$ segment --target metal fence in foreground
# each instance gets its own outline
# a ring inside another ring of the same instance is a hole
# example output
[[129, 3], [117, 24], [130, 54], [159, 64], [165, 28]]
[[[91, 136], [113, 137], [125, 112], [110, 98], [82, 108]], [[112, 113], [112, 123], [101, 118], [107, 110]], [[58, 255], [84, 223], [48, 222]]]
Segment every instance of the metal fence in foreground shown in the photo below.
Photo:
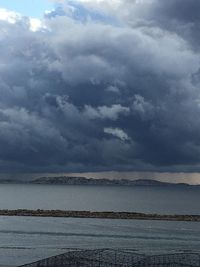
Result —
[[122, 250], [103, 249], [99, 250], [82, 250], [72, 251], [56, 256], [25, 265], [23, 267], [82, 267], [107, 267], [111, 266], [120, 267], [142, 267], [165, 266], [169, 266], [174, 267], [178, 266], [193, 267], [200, 267], [200, 254], [192, 253], [185, 253], [169, 254], [150, 256], [139, 254], [134, 253], [130, 251]]

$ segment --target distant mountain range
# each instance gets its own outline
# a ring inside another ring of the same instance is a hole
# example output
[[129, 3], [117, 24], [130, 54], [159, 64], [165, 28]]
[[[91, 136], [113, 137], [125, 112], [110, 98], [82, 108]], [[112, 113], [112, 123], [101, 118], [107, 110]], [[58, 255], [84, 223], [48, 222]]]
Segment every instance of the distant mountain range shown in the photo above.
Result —
[[80, 177], [72, 177], [63, 176], [59, 177], [42, 177], [31, 181], [31, 183], [36, 184], [53, 184], [74, 185], [110, 185], [131, 186], [178, 186], [189, 186], [189, 184], [182, 183], [176, 184], [172, 183], [162, 182], [156, 180], [146, 179], [131, 180], [125, 179], [112, 179], [114, 180], [108, 179], [99, 179]]
[[[123, 179], [97, 179], [93, 178], [77, 177], [62, 176], [58, 177], [42, 177], [29, 181], [24, 181], [14, 180], [4, 179], [0, 180], [0, 184], [32, 184], [63, 185], [110, 185], [129, 186], [193, 186], [186, 183], [170, 183], [149, 179], [139, 179], [135, 180]], [[200, 185], [196, 185], [194, 186], [198, 186]]]

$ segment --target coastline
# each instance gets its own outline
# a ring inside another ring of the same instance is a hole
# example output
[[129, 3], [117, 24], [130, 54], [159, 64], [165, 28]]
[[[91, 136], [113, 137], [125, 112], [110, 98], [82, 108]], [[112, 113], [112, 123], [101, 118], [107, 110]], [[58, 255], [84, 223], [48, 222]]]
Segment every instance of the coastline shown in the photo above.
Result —
[[41, 209], [33, 210], [21, 209], [13, 210], [9, 210], [3, 209], [5, 210], [0, 210], [0, 216], [18, 216], [41, 217], [51, 217], [74, 218], [85, 218], [108, 219], [118, 219], [141, 220], [152, 220], [175, 221], [181, 221], [200, 222], [200, 215], [175, 215], [177, 214], [172, 215], [156, 214], [151, 214], [132, 212], [124, 212], [98, 211], [100, 212], [94, 211], [82, 211], [48, 210], [39, 210]]

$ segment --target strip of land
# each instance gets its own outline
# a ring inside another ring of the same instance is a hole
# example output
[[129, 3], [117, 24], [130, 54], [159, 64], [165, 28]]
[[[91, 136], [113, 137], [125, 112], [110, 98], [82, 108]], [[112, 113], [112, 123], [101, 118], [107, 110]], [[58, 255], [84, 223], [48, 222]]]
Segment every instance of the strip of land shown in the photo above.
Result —
[[173, 215], [151, 214], [142, 213], [130, 212], [108, 212], [110, 211], [105, 212], [85, 211], [76, 211], [54, 210], [34, 210], [18, 209], [16, 210], [0, 210], [0, 216], [23, 216], [44, 217], [61, 217], [70, 218], [68, 217], [75, 218], [89, 218], [110, 219], [119, 219], [152, 220], [157, 220], [178, 221], [189, 221], [200, 222], [200, 215]]

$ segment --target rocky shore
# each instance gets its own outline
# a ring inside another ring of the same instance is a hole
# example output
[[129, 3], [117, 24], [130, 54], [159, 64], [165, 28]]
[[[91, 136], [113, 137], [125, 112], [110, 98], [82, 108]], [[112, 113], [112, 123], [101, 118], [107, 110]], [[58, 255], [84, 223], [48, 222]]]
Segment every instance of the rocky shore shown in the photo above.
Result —
[[16, 210], [0, 210], [0, 216], [23, 216], [44, 217], [58, 217], [85, 218], [90, 218], [111, 219], [127, 219], [148, 220], [157, 220], [178, 221], [189, 221], [200, 222], [200, 215], [168, 215], [154, 214], [150, 214], [131, 212], [106, 212], [84, 211], [75, 211], [53, 210], [34, 210], [18, 209]]

